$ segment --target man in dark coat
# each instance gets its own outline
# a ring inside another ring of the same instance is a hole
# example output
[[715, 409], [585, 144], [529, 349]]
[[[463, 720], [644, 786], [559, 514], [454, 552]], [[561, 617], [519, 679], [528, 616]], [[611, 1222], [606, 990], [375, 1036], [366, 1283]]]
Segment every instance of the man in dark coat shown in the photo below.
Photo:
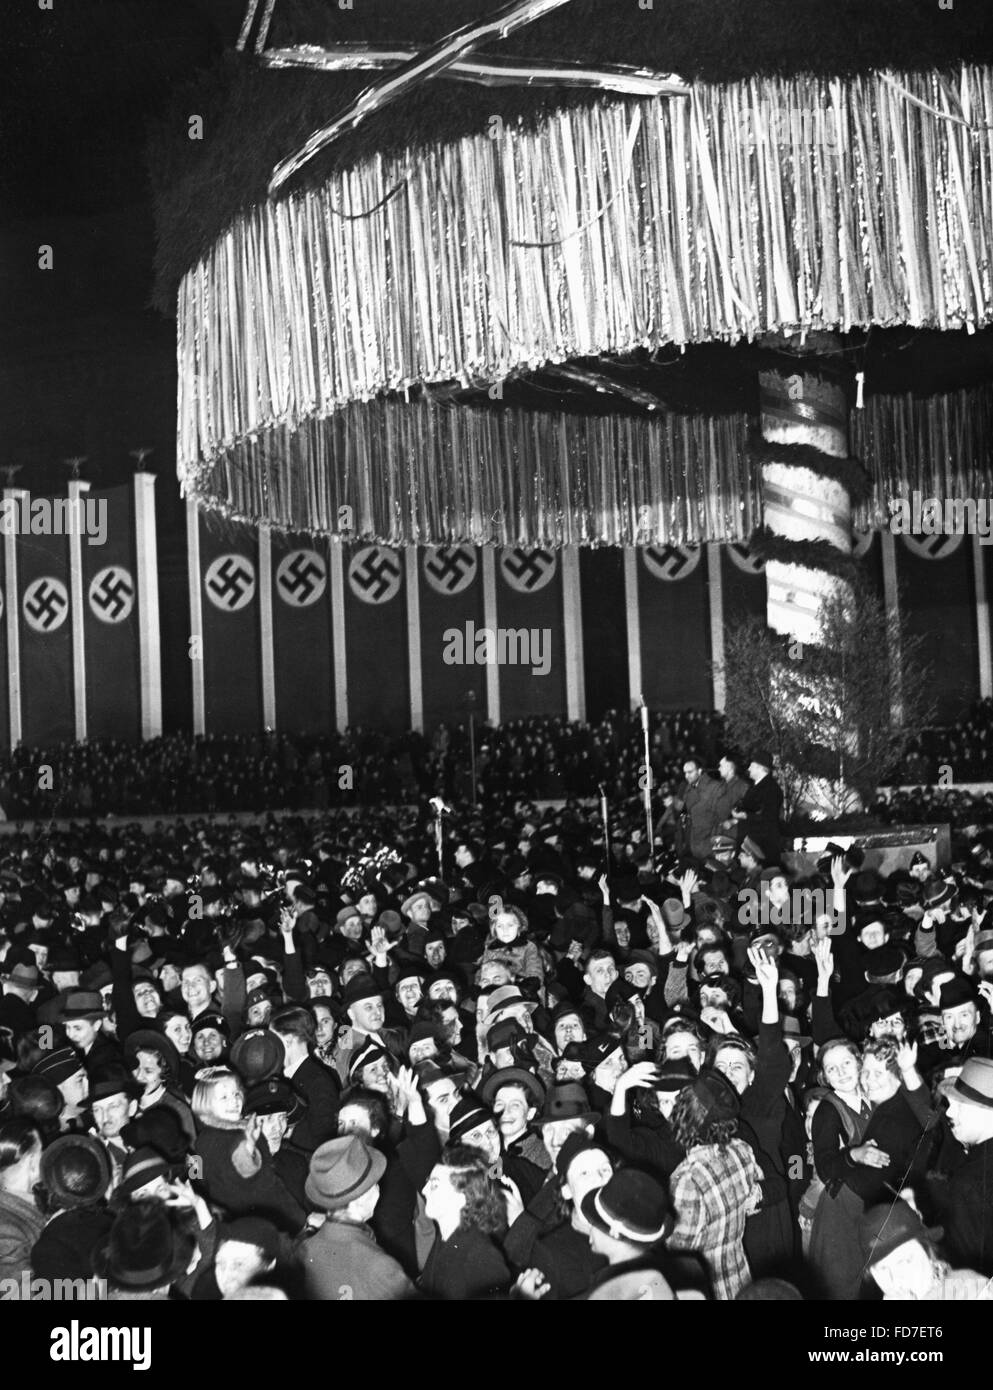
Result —
[[971, 1058], [964, 1065], [948, 1096], [948, 1124], [954, 1137], [964, 1150], [964, 1157], [953, 1169], [946, 1180], [931, 1178], [928, 1191], [938, 1220], [945, 1230], [944, 1249], [954, 1267], [970, 1269], [987, 1276], [993, 1276], [993, 1059]]
[[316, 1027], [311, 1011], [297, 1005], [286, 1005], [273, 1014], [270, 1026], [283, 1043], [284, 1052], [283, 1075], [307, 1101], [307, 1112], [294, 1129], [293, 1143], [298, 1148], [309, 1154], [336, 1136], [341, 1087], [337, 1075], [313, 1056], [312, 1049], [316, 1042]]
[[685, 760], [683, 769], [685, 780], [679, 787], [674, 804], [677, 810], [685, 813], [688, 823], [688, 837], [690, 854], [702, 861], [710, 855], [712, 838], [719, 828], [720, 820], [718, 805], [722, 784], [706, 773], [696, 758], [690, 757]]
[[781, 820], [783, 803], [783, 792], [771, 775], [773, 763], [772, 755], [764, 748], [754, 752], [748, 769], [752, 784], [745, 793], [732, 815], [741, 828], [743, 836], [750, 836], [764, 851], [767, 863], [778, 863], [782, 846]]

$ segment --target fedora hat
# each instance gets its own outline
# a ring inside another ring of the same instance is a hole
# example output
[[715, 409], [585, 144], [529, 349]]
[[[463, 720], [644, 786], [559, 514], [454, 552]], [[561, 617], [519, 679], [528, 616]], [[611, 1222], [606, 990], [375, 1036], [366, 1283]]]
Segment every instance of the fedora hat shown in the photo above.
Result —
[[327, 1142], [316, 1149], [312, 1155], [305, 1190], [308, 1200], [321, 1210], [330, 1211], [341, 1209], [362, 1195], [379, 1182], [387, 1166], [386, 1157], [356, 1135], [347, 1135]]
[[582, 1214], [591, 1226], [613, 1238], [637, 1245], [650, 1246], [663, 1239], [671, 1209], [665, 1188], [648, 1174], [634, 1168], [617, 1171], [604, 1186], [587, 1193], [581, 1204]]
[[538, 1008], [537, 1002], [525, 998], [516, 985], [506, 985], [500, 987], [487, 996], [486, 1019], [495, 1022], [499, 1015], [512, 1007], [524, 1005], [531, 1014]]
[[961, 1099], [974, 1104], [993, 1109], [993, 1059], [981, 1058], [970, 1058], [965, 1063], [952, 1088], [952, 1093]]
[[938, 1227], [928, 1228], [914, 1209], [901, 1198], [890, 1203], [875, 1206], [864, 1213], [859, 1224], [859, 1236], [867, 1267], [871, 1266], [889, 1255], [909, 1241], [933, 1242], [941, 1239], [944, 1234], [943, 1228]]
[[40, 973], [36, 963], [17, 962], [10, 969], [0, 972], [0, 980], [24, 989], [36, 989], [40, 981]]
[[98, 992], [89, 990], [71, 990], [63, 997], [64, 1001], [60, 1016], [62, 1020], [89, 1019], [103, 1019], [105, 1012], [102, 996]]
[[187, 1268], [196, 1247], [195, 1236], [179, 1226], [172, 1212], [159, 1201], [141, 1201], [125, 1208], [117, 1217], [108, 1235], [98, 1246], [93, 1255], [93, 1269], [111, 1284], [123, 1289], [138, 1291], [165, 1287], [180, 1278]]
[[68, 1209], [80, 1208], [93, 1205], [105, 1196], [112, 1180], [110, 1160], [102, 1143], [88, 1135], [63, 1135], [56, 1139], [43, 1151], [41, 1161], [41, 1182], [60, 1207]]
[[600, 1113], [591, 1110], [585, 1089], [581, 1084], [574, 1082], [566, 1082], [552, 1085], [546, 1094], [542, 1113], [536, 1122], [538, 1126], [543, 1126], [569, 1120], [580, 1120], [593, 1124], [598, 1123], [601, 1117]]
[[137, 1149], [125, 1159], [119, 1184], [117, 1190], [117, 1195], [129, 1197], [143, 1186], [153, 1181], [157, 1177], [172, 1178], [174, 1166], [159, 1152], [153, 1148], [145, 1146]]
[[545, 1088], [537, 1076], [523, 1068], [517, 1067], [504, 1067], [491, 1073], [478, 1088], [478, 1093], [484, 1104], [492, 1106], [498, 1092], [503, 1086], [518, 1086], [525, 1090], [533, 1105], [539, 1108], [543, 1106], [546, 1094]]

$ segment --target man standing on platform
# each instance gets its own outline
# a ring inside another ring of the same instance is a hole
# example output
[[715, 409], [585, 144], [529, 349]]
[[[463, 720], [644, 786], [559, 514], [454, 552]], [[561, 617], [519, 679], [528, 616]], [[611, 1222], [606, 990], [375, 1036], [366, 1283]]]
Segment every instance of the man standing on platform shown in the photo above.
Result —
[[751, 837], [763, 849], [768, 865], [779, 862], [782, 848], [782, 836], [781, 819], [783, 803], [783, 792], [772, 777], [773, 757], [766, 749], [758, 749], [753, 753], [748, 770], [752, 783], [731, 815], [743, 830], [743, 835]]
[[683, 812], [685, 817], [686, 842], [690, 853], [694, 858], [703, 861], [710, 855], [712, 838], [720, 826], [718, 808], [721, 784], [704, 771], [699, 760], [692, 756], [685, 759], [683, 768], [685, 780], [680, 786], [673, 804], [677, 812]]

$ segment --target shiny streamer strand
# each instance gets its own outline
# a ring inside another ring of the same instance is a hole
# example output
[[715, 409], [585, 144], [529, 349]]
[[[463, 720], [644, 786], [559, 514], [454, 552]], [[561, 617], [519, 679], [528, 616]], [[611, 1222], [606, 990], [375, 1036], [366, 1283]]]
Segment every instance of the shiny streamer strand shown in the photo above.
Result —
[[[550, 86], [589, 89], [632, 96], [680, 96], [689, 94], [689, 85], [678, 76], [617, 64], [607, 64], [593, 69], [567, 62], [556, 64], [534, 60], [492, 55], [484, 59], [465, 59], [454, 63], [436, 75], [442, 78], [489, 86]], [[397, 49], [375, 49], [363, 44], [340, 44], [328, 48], [306, 45], [270, 50], [262, 56], [262, 66], [274, 69], [302, 68], [328, 72], [390, 70], [415, 58], [422, 50], [414, 46]]]
[[269, 196], [273, 197], [288, 179], [317, 153], [325, 148], [347, 130], [355, 128], [370, 115], [394, 101], [488, 42], [502, 39], [559, 8], [571, 0], [513, 0], [488, 20], [463, 26], [401, 66], [399, 70], [366, 88], [335, 122], [313, 133], [297, 153], [275, 167], [269, 183]]

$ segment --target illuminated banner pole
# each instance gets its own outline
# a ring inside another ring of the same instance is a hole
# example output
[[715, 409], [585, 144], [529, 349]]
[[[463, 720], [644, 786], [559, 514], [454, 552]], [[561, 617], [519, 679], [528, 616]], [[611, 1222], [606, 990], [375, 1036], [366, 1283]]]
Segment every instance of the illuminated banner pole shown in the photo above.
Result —
[[647, 841], [650, 855], [654, 856], [654, 842], [652, 812], [650, 745], [649, 732], [649, 713], [643, 696], [639, 696], [640, 702], [640, 714], [644, 745], [644, 795]]

